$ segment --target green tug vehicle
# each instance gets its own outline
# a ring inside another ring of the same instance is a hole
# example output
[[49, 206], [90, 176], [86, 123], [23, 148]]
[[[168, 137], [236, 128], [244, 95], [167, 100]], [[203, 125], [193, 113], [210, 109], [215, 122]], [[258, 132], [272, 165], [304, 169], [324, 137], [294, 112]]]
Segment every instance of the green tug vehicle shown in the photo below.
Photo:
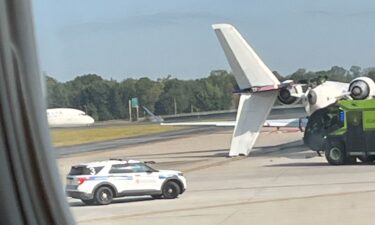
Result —
[[[370, 99], [368, 100], [342, 100], [331, 106], [327, 110], [325, 114], [325, 118], [321, 118], [325, 133], [322, 140], [321, 146], [325, 153], [326, 158], [329, 163], [333, 165], [339, 165], [355, 163], [358, 157], [363, 162], [373, 162], [375, 159], [375, 99]], [[314, 130], [314, 126], [310, 125], [310, 129]]]

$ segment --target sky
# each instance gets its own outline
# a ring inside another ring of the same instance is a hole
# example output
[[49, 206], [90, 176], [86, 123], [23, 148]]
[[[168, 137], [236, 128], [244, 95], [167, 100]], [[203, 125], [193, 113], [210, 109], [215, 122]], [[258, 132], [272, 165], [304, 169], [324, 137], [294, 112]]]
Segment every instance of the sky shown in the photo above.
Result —
[[62, 82], [70, 80], [80, 75], [95, 73], [106, 79], [114, 79], [119, 81], [129, 78], [148, 77], [152, 79], [162, 78], [168, 75], [180, 79], [193, 79], [205, 77], [213, 70], [222, 69], [230, 70], [224, 54], [211, 27], [215, 23], [229, 23], [235, 26], [271, 70], [275, 70], [284, 75], [288, 75], [301, 68], [314, 71], [326, 70], [335, 65], [349, 69], [351, 65], [357, 65], [363, 68], [375, 66], [375, 1], [369, 0], [354, 1], [348, 0], [241, 0], [234, 1], [206, 0], [72, 0], [57, 1], [33, 0], [34, 19], [41, 70], [47, 74]]

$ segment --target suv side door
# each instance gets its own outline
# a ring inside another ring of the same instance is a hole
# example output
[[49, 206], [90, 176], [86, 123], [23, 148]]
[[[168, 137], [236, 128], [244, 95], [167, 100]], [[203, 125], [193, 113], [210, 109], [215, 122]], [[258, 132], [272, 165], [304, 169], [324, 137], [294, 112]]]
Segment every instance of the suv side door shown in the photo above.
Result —
[[132, 168], [135, 179], [135, 181], [137, 188], [137, 190], [157, 190], [160, 188], [158, 184], [159, 179], [159, 175], [158, 171], [155, 170], [142, 163], [136, 163], [132, 164]]
[[114, 164], [112, 165], [110, 170], [109, 171], [109, 181], [116, 187], [118, 192], [120, 193], [126, 191], [133, 190], [138, 186], [135, 182], [135, 178], [130, 164], [126, 164], [122, 163], [124, 164]]

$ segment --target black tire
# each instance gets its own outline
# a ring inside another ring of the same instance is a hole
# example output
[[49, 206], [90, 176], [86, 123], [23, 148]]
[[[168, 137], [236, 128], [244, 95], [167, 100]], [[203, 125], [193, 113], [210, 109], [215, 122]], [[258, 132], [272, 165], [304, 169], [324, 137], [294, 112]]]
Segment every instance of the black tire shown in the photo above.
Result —
[[90, 199], [86, 200], [82, 199], [80, 200], [86, 205], [92, 205], [96, 204], [95, 199]]
[[96, 203], [100, 205], [106, 205], [111, 203], [113, 199], [113, 192], [111, 188], [104, 186], [103, 187], [99, 187], [96, 191], [94, 197]]
[[161, 194], [157, 194], [159, 195], [151, 195], [152, 198], [157, 199], [162, 199], [163, 197], [163, 195]]
[[329, 142], [325, 144], [325, 155], [328, 162], [332, 165], [342, 165], [346, 163], [347, 162], [347, 158], [345, 149], [343, 145], [344, 144], [342, 144], [338, 142]]
[[177, 183], [172, 181], [169, 181], [163, 185], [162, 192], [165, 199], [172, 199], [177, 198], [180, 192], [180, 188], [178, 184]]

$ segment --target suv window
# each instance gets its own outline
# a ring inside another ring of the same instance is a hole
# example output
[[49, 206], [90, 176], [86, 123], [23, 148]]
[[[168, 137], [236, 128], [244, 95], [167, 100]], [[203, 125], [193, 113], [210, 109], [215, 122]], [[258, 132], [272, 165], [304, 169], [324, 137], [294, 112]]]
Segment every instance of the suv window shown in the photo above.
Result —
[[144, 164], [140, 163], [133, 163], [131, 164], [116, 164], [112, 165], [111, 169], [110, 169], [109, 173], [135, 173], [151, 171], [156, 171]]
[[94, 175], [100, 172], [103, 167], [104, 166], [99, 167], [95, 167], [79, 166], [72, 166], [70, 171], [69, 174], [70, 175]]
[[144, 164], [140, 163], [137, 163], [132, 165], [133, 172], [141, 172], [154, 171], [153, 169]]
[[116, 164], [112, 165], [112, 166], [109, 172], [110, 173], [131, 173], [133, 172], [132, 167], [131, 165], [127, 164]]

